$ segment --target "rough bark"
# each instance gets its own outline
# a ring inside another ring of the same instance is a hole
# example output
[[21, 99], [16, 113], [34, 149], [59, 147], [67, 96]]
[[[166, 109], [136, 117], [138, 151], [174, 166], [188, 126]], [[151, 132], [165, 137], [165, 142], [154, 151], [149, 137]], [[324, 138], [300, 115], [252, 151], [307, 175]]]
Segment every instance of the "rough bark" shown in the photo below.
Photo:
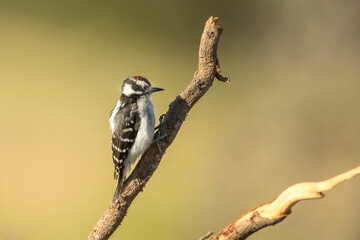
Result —
[[[134, 199], [142, 190], [157, 168], [166, 150], [174, 140], [178, 132], [186, 118], [190, 110], [196, 103], [208, 90], [212, 85], [215, 77], [220, 81], [229, 82], [229, 78], [222, 76], [217, 54], [217, 47], [222, 32], [222, 28], [218, 23], [218, 18], [210, 17], [206, 23], [200, 41], [198, 69], [194, 75], [193, 79], [184, 91], [170, 104], [162, 125], [160, 126], [158, 134], [165, 137], [160, 140], [158, 144], [154, 143], [150, 147], [143, 155], [132, 173], [125, 182], [120, 195], [112, 200], [108, 208], [98, 222], [91, 232], [88, 238], [92, 240], [108, 239], [121, 223], [125, 216], [129, 207]], [[212, 232], [210, 232], [200, 238], [202, 240], [208, 239], [217, 240], [241, 240], [246, 238], [257, 231], [265, 227], [279, 223], [291, 213], [292, 206], [302, 200], [324, 198], [323, 192], [331, 189], [340, 183], [350, 179], [360, 174], [360, 165], [358, 167], [334, 177], [324, 181], [316, 182], [299, 183], [289, 187], [271, 202], [259, 206], [246, 212], [237, 218], [222, 230], [215, 236], [211, 237]]]
[[129, 207], [134, 199], [142, 190], [157, 168], [166, 150], [174, 140], [188, 113], [194, 105], [208, 90], [212, 85], [215, 77], [221, 81], [228, 82], [229, 78], [221, 76], [221, 72], [217, 56], [217, 47], [222, 31], [222, 26], [218, 24], [218, 18], [214, 17], [210, 17], [206, 23], [201, 38], [199, 52], [199, 58], [198, 69], [194, 75], [193, 79], [184, 91], [169, 105], [169, 109], [165, 116], [164, 121], [160, 127], [159, 132], [161, 136], [166, 136], [159, 141], [158, 146], [155, 142], [142, 156], [134, 170], [127, 180], [126, 180], [119, 196], [111, 201], [110, 205], [91, 232], [88, 238], [92, 240], [108, 239], [121, 223], [125, 216]]

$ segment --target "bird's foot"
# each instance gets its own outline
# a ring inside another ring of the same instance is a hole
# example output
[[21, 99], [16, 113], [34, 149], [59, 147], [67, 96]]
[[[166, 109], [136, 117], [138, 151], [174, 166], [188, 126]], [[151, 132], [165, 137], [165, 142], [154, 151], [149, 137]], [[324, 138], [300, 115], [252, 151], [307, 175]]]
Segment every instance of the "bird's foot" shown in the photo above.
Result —
[[155, 127], [155, 130], [158, 130], [162, 125], [164, 121], [166, 114], [162, 114], [159, 118], [159, 125]]
[[162, 136], [160, 129], [160, 128], [162, 125], [164, 121], [165, 115], [166, 114], [162, 114], [159, 119], [159, 125], [155, 127], [156, 128], [154, 129], [158, 131], [154, 134], [154, 138], [153, 142], [156, 142], [158, 148], [161, 153], [164, 153], [161, 148], [159, 142], [159, 141], [167, 136], [167, 134], [163, 134]]

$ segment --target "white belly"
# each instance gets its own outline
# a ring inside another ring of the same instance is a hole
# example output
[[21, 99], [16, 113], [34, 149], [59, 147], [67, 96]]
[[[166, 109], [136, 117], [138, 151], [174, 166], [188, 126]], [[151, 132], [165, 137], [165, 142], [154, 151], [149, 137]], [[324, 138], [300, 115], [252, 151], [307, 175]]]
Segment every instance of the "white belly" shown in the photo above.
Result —
[[155, 124], [155, 117], [152, 102], [145, 96], [138, 99], [138, 109], [139, 115], [141, 120], [140, 125], [134, 144], [131, 149], [126, 159], [125, 158], [125, 163], [124, 176], [126, 176], [126, 173], [130, 170], [131, 166], [136, 160], [137, 158], [145, 152], [153, 141]]

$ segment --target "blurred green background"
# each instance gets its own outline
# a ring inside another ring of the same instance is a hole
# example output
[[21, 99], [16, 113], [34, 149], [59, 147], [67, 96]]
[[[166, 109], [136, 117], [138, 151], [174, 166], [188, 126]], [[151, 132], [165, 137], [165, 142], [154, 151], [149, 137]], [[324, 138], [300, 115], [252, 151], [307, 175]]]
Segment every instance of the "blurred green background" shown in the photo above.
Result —
[[[198, 44], [205, 22], [209, 16], [218, 16], [224, 28], [218, 51], [224, 74], [232, 79], [230, 84], [215, 82], [210, 90], [192, 110], [174, 142], [168, 150], [155, 174], [141, 194], [133, 202], [123, 223], [111, 239], [198, 239], [209, 230], [217, 232], [244, 211], [271, 200], [288, 186], [297, 182], [322, 180], [359, 165], [360, 149], [360, 46], [360, 2], [355, 0], [285, 1], [204, 1], [78, 1], [13, 0], [1, 1], [0, 18], [0, 239], [84, 239], [107, 207], [115, 186], [110, 145], [110, 132], [107, 119], [119, 96], [122, 80], [131, 75], [144, 75], [156, 86], [167, 89], [152, 97], [158, 116], [166, 112], [169, 104], [190, 81], [197, 67]], [[296, 205], [292, 215], [276, 227], [264, 229], [250, 239], [360, 239], [360, 181], [358, 177], [328, 192], [324, 200], [304, 202]]]

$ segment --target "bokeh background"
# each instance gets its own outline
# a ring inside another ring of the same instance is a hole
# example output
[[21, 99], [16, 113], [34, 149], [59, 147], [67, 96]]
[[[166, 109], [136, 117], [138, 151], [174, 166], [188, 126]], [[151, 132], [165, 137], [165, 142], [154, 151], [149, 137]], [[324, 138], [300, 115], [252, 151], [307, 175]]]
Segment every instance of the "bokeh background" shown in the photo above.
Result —
[[[156, 86], [167, 89], [152, 97], [158, 116], [166, 112], [169, 104], [190, 81], [197, 67], [198, 44], [205, 22], [209, 16], [218, 16], [224, 28], [218, 51], [224, 74], [233, 80], [228, 84], [216, 82], [207, 94], [195, 105], [174, 142], [168, 150], [154, 176], [133, 203], [123, 224], [110, 239], [197, 239], [210, 230], [217, 232], [244, 211], [271, 200], [286, 187], [297, 182], [322, 180], [357, 166], [360, 161], [360, 2], [356, 0], [284, 1], [277, 0], [241, 1], [85, 1], [1, 0], [0, 18], [0, 239], [84, 239], [107, 207], [115, 186], [110, 146], [110, 133], [107, 118], [119, 95], [122, 80], [131, 75], [144, 75]], [[324, 200], [308, 201], [296, 205], [291, 216], [280, 224], [256, 233], [250, 239], [360, 239], [360, 181], [359, 177], [328, 192]]]

